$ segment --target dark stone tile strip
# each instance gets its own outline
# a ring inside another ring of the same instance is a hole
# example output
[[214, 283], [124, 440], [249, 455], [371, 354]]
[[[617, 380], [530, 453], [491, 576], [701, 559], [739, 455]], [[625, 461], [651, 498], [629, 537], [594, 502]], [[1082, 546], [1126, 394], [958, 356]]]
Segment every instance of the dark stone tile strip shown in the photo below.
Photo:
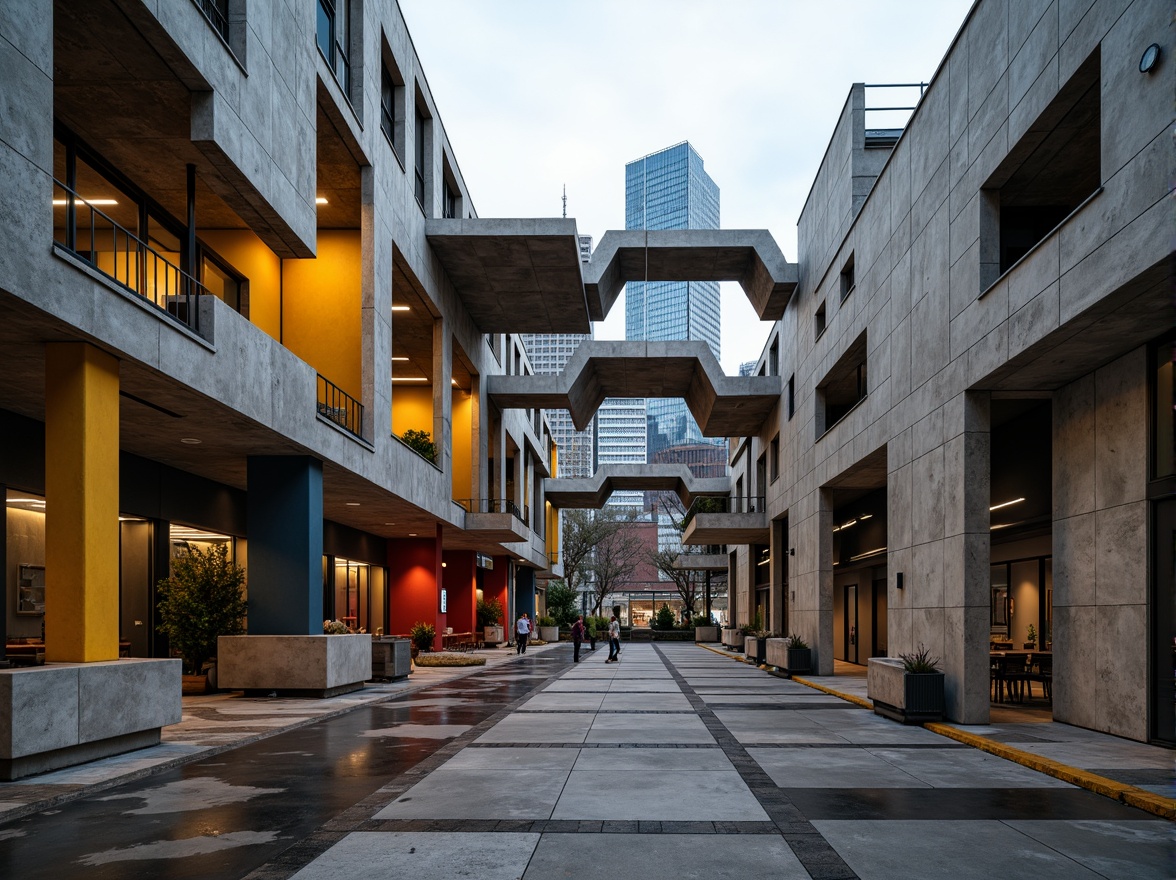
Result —
[[552, 715], [567, 714], [582, 714], [589, 712], [595, 715], [674, 715], [693, 714], [693, 709], [660, 710], [614, 709], [589, 710], [585, 709], [528, 709], [524, 708], [515, 713], [523, 715], [534, 714]]
[[884, 742], [870, 743], [787, 743], [771, 742], [769, 743], [744, 743], [745, 748], [766, 749], [891, 749], [916, 750], [923, 749], [939, 751], [969, 749], [967, 745], [956, 743], [941, 745], [937, 743], [888, 743]]
[[554, 749], [716, 749], [716, 745], [712, 743], [577, 743], [493, 742], [479, 743], [468, 743], [467, 748], [484, 749], [507, 748]]
[[478, 820], [376, 820], [372, 819], [352, 830], [370, 832], [412, 832], [431, 831], [453, 833], [480, 831], [505, 833], [576, 834], [590, 833], [646, 834], [778, 834], [779, 830], [774, 822], [651, 821], [549, 820], [498, 820], [494, 819]]
[[[686, 680], [658, 646], [654, 645], [654, 650], [664, 663], [719, 746], [724, 752], [795, 855], [814, 880], [859, 880], [858, 876], [820, 834], [793, 802], [771, 779]], [[715, 823], [716, 826], [741, 825], [749, 823]], [[721, 833], [740, 833], [724, 828]]]

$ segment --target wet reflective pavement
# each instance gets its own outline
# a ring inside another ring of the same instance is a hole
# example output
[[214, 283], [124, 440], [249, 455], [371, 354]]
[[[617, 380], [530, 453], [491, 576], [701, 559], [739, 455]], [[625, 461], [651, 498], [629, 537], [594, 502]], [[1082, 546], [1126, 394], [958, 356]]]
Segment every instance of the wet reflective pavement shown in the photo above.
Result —
[[0, 826], [0, 877], [243, 878], [248, 880], [477, 877], [481, 880], [589, 880], [771, 877], [840, 880], [1041, 878], [1170, 878], [1173, 824], [918, 727], [899, 726], [855, 705], [692, 645], [626, 645], [619, 664], [606, 664], [601, 650], [573, 666], [565, 646], [294, 730]]
[[0, 826], [0, 878], [184, 878], [243, 877], [315, 832], [325, 823], [429, 757], [454, 739], [527, 695], [570, 662], [570, 649], [543, 653], [469, 677], [431, 687], [393, 701], [371, 705], [82, 799]]

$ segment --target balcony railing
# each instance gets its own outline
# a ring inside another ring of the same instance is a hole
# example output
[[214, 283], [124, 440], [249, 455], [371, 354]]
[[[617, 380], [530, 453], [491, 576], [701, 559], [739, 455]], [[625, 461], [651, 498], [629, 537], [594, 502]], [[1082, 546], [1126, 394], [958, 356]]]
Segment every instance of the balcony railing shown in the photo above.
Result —
[[65, 209], [65, 224], [55, 224], [54, 239], [60, 244], [105, 276], [129, 291], [143, 297], [174, 319], [199, 333], [199, 297], [213, 295], [201, 283], [61, 182], [54, 180], [54, 207]]
[[529, 507], [521, 508], [512, 501], [505, 499], [482, 498], [484, 499], [454, 499], [456, 503], [462, 507], [469, 513], [510, 513], [525, 525], [528, 523]]
[[358, 438], [362, 439], [364, 407], [360, 402], [342, 390], [319, 373], [317, 387], [317, 411], [319, 415], [337, 425]]
[[212, 26], [227, 43], [229, 38], [229, 24], [227, 14], [228, 0], [193, 0]]

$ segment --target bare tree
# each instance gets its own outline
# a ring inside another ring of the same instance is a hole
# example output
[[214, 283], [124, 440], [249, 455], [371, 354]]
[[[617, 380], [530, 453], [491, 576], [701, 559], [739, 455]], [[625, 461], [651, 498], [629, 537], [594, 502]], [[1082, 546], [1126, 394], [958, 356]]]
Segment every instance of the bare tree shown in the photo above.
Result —
[[598, 541], [589, 569], [593, 576], [592, 583], [594, 598], [594, 614], [600, 615], [604, 601], [632, 572], [635, 566], [642, 558], [645, 544], [631, 527], [631, 520], [614, 516], [611, 521], [611, 529]]
[[649, 560], [673, 585], [683, 604], [686, 617], [693, 618], [696, 612], [696, 606], [700, 604], [705, 578], [704, 572], [677, 568], [673, 565], [676, 559], [680, 555], [678, 551], [668, 549], [649, 554]]
[[606, 532], [610, 523], [603, 511], [595, 515], [592, 511], [573, 509], [563, 513], [562, 538], [564, 580], [569, 589], [577, 591], [581, 582], [586, 579], [589, 573], [588, 565], [594, 549]]

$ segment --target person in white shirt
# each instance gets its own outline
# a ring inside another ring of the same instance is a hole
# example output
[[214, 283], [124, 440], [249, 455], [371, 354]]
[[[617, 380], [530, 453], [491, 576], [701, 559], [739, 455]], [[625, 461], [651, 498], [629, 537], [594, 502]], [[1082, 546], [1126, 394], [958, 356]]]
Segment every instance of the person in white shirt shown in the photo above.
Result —
[[531, 625], [527, 613], [523, 612], [516, 623], [516, 654], [522, 654], [526, 652], [527, 644], [531, 630]]
[[620, 625], [615, 614], [610, 617], [610, 621], [608, 629], [610, 652], [606, 662], [619, 662], [619, 649]]

